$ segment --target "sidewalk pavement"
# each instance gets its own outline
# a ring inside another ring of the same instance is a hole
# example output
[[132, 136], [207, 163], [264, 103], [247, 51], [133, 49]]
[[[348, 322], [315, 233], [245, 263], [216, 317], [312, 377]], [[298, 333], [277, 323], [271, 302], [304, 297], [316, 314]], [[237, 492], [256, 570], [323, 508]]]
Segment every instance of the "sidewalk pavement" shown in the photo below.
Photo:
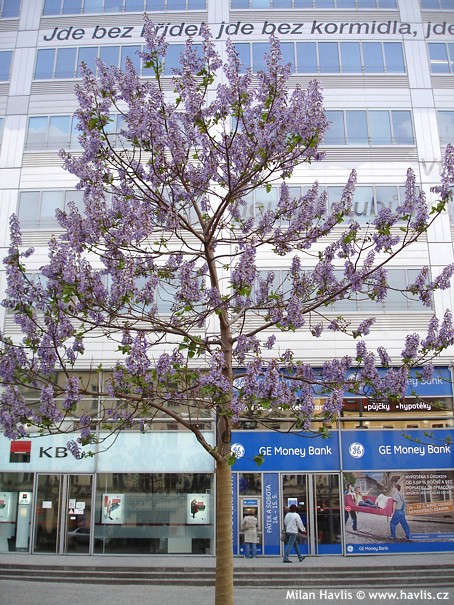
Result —
[[[3, 553], [0, 557], [0, 564], [68, 566], [124, 567], [128, 568], [135, 567], [139, 568], [156, 567], [180, 567], [215, 568], [216, 558], [210, 555], [205, 556], [183, 555], [152, 555], [148, 556], [140, 555], [92, 555], [66, 555]], [[417, 554], [373, 555], [306, 557], [302, 565], [306, 568], [349, 568], [360, 565], [361, 568], [369, 568], [411, 566], [440, 564], [438, 565], [454, 565], [454, 553]], [[234, 569], [246, 567], [256, 568], [285, 567], [282, 563], [282, 557], [263, 556], [255, 559], [246, 559], [242, 557], [234, 557]], [[297, 558], [292, 553], [291, 560], [297, 563]]]
[[[361, 569], [370, 568], [428, 565], [454, 565], [454, 553], [437, 553], [428, 555], [379, 555], [307, 557], [302, 563], [298, 563], [295, 556], [293, 566], [282, 565], [282, 557], [262, 557], [255, 559], [234, 558], [234, 569], [271, 568], [282, 569], [284, 574], [289, 568], [301, 573], [300, 580], [296, 580], [293, 588], [246, 588], [234, 587], [234, 605], [285, 605], [292, 601], [309, 605], [372, 605], [376, 603], [394, 603], [411, 600], [413, 605], [424, 605], [435, 600], [454, 603], [454, 588], [437, 588], [431, 586], [430, 571], [427, 576], [427, 585], [407, 588], [380, 587], [367, 589], [352, 584], [346, 589], [330, 588], [329, 583], [323, 588], [309, 590], [306, 586], [306, 580], [311, 574], [311, 569], [358, 568], [358, 574]], [[215, 592], [213, 587], [179, 586], [86, 584], [80, 581], [73, 583], [33, 582], [2, 579], [0, 583], [0, 605], [61, 605], [65, 603], [93, 603], [97, 605], [120, 605], [142, 603], [149, 605], [213, 605]], [[215, 556], [132, 556], [38, 555], [0, 554], [0, 564], [61, 565], [75, 568], [79, 566], [106, 566], [111, 569], [119, 568], [196, 567], [207, 568], [215, 566]]]

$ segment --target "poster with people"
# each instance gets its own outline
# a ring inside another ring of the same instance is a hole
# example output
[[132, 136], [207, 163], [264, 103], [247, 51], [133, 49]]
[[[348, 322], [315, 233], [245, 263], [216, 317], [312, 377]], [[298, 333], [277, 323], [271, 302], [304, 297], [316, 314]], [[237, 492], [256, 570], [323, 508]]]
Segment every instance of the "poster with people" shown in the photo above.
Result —
[[209, 494], [187, 494], [187, 524], [204, 524], [208, 523], [208, 500]]
[[343, 472], [344, 498], [344, 523], [345, 541], [347, 554], [363, 554], [401, 552], [418, 552], [452, 550], [454, 539], [454, 470], [412, 471], [400, 471], [374, 472]]

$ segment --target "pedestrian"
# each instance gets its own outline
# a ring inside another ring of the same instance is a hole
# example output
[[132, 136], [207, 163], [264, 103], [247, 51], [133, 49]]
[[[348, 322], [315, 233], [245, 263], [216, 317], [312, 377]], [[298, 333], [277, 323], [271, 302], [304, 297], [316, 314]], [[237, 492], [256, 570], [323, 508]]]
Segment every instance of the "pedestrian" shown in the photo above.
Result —
[[293, 546], [298, 557], [299, 561], [303, 561], [305, 557], [301, 555], [297, 539], [299, 532], [304, 533], [305, 529], [300, 516], [297, 511], [297, 507], [293, 503], [290, 507], [289, 511], [285, 516], [284, 521], [284, 525], [288, 540], [284, 550], [283, 563], [292, 563], [289, 558], [289, 554]]
[[[354, 531], [357, 531], [357, 513], [348, 505], [346, 505], [345, 510], [345, 526], [347, 522], [349, 514], [352, 520], [352, 527]], [[353, 487], [351, 483], [346, 483], [345, 488], [344, 495], [350, 495], [353, 503], [355, 502], [355, 495]], [[347, 506], [350, 508], [347, 511]]]
[[397, 483], [394, 488], [393, 501], [393, 514], [390, 521], [390, 525], [391, 539], [396, 539], [396, 530], [398, 525], [400, 524], [404, 530], [405, 534], [407, 540], [411, 540], [411, 531], [406, 518], [405, 513], [405, 501], [403, 496], [401, 492], [401, 486]]
[[257, 532], [258, 520], [255, 514], [255, 510], [249, 509], [246, 515], [243, 520], [242, 527], [244, 531], [244, 546], [245, 558], [257, 558]]

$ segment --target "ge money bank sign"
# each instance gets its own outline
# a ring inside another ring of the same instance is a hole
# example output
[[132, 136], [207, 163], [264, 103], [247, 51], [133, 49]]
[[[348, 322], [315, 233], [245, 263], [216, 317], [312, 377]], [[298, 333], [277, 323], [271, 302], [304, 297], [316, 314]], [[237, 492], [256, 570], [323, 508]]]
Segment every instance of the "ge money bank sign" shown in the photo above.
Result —
[[342, 468], [349, 471], [372, 470], [412, 470], [435, 469], [454, 469], [454, 431], [441, 429], [428, 432], [423, 430], [395, 431], [346, 431], [341, 433], [342, 445], [341, 450]]
[[[376, 431], [368, 430], [332, 432], [327, 439], [309, 432], [287, 433], [244, 431], [233, 433], [232, 450], [236, 457], [233, 471], [277, 471], [366, 471], [444, 469], [454, 469], [454, 431], [441, 429], [428, 432], [420, 430], [404, 431]], [[254, 458], [262, 455], [264, 462], [258, 467]]]
[[[233, 471], [270, 471], [339, 470], [339, 442], [337, 433], [333, 433], [326, 439], [308, 432], [292, 433], [263, 432], [251, 431], [233, 432], [232, 441], [232, 451], [237, 459], [233, 467]], [[264, 462], [258, 468], [254, 458], [259, 455], [263, 456]]]

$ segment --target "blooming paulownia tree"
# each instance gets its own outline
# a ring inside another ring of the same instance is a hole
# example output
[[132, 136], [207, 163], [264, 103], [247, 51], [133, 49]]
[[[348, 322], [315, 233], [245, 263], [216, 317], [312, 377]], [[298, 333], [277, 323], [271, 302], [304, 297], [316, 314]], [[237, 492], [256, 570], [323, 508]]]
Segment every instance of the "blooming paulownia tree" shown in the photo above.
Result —
[[[65, 419], [76, 419], [81, 432], [69, 442], [75, 457], [83, 456], [87, 445], [103, 439], [98, 427], [114, 432], [133, 427], [141, 430], [157, 415], [172, 418], [194, 434], [201, 446], [216, 460], [217, 542], [216, 605], [233, 604], [231, 489], [231, 425], [240, 417], [262, 418], [276, 411], [292, 419], [294, 428], [309, 429], [314, 411], [314, 394], [323, 389], [326, 397], [321, 427], [340, 412], [344, 392], [366, 391], [380, 398], [403, 398], [410, 367], [421, 366], [454, 342], [451, 313], [430, 322], [427, 335], [409, 334], [399, 360], [391, 358], [384, 348], [371, 352], [362, 337], [367, 335], [375, 319], [367, 316], [358, 326], [328, 312], [332, 303], [360, 295], [381, 303], [389, 290], [386, 265], [428, 229], [449, 201], [453, 171], [453, 150], [449, 146], [437, 204], [430, 213], [423, 192], [418, 190], [412, 170], [407, 171], [405, 200], [393, 211], [383, 208], [373, 223], [362, 228], [351, 211], [356, 175], [353, 171], [339, 200], [328, 207], [326, 192], [315, 183], [302, 197], [292, 197], [288, 182], [297, 166], [322, 159], [319, 146], [328, 127], [318, 83], [312, 81], [306, 90], [289, 86], [290, 67], [283, 64], [278, 41], [272, 37], [264, 71], [256, 75], [243, 71], [233, 45], [228, 41], [222, 61], [206, 28], [200, 47], [188, 40], [170, 93], [163, 68], [167, 45], [147, 20], [144, 31], [148, 47], [142, 58], [153, 77], [141, 81], [130, 61], [123, 72], [98, 63], [96, 75], [87, 70], [77, 92], [81, 153], [62, 153], [66, 170], [77, 176], [84, 197], [83, 212], [73, 204], [68, 212], [57, 211], [62, 233], [50, 241], [48, 262], [32, 280], [29, 269], [34, 250], [24, 250], [18, 218], [11, 217], [11, 245], [5, 261], [8, 284], [5, 305], [13, 314], [23, 336], [17, 339], [1, 334], [0, 375], [3, 386], [0, 421], [8, 438], [22, 438], [37, 426], [42, 432], [64, 430]], [[327, 331], [349, 333], [358, 343], [350, 356], [329, 360], [317, 371], [284, 347], [280, 335], [291, 331], [317, 338]], [[116, 356], [99, 398], [105, 403], [91, 413], [80, 404], [91, 393], [73, 370], [98, 364], [89, 358], [91, 343], [99, 338]], [[432, 291], [448, 287], [453, 268], [449, 266], [433, 280], [425, 267], [413, 284], [402, 284], [402, 291], [430, 305]], [[280, 184], [278, 204], [248, 217], [245, 211], [251, 191]], [[262, 250], [287, 270], [279, 282], [275, 273], [259, 268]], [[211, 441], [200, 428], [201, 417], [215, 417], [216, 431]], [[422, 371], [429, 377], [433, 367], [429, 363]]]

